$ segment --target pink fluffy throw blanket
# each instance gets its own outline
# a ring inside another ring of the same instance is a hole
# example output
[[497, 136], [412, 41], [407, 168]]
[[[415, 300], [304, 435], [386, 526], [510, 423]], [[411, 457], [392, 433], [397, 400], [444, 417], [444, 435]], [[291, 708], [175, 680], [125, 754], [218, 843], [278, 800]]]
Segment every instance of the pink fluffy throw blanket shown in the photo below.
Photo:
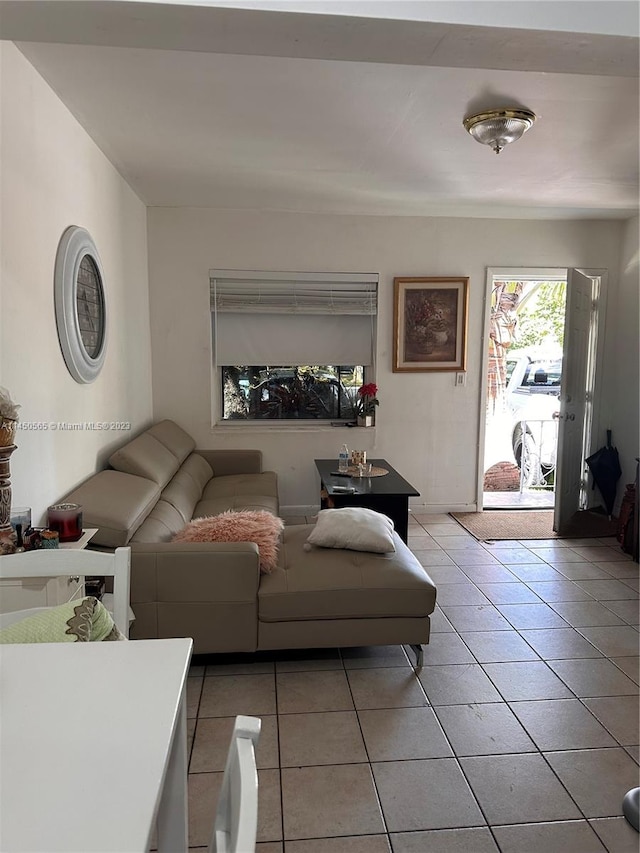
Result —
[[279, 539], [285, 523], [281, 519], [264, 510], [247, 511], [227, 511], [216, 516], [204, 517], [191, 521], [173, 537], [173, 542], [253, 542], [258, 546], [260, 557], [260, 570], [265, 573], [270, 573], [277, 565]]

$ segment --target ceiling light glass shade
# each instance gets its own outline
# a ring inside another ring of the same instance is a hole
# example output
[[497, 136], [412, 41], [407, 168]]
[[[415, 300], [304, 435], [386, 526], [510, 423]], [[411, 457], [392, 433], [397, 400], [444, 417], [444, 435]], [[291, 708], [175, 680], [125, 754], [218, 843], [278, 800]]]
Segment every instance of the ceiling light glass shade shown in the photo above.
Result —
[[491, 146], [496, 153], [500, 153], [506, 144], [516, 141], [533, 125], [537, 118], [535, 114], [529, 110], [523, 109], [503, 109], [484, 112], [465, 118], [463, 122], [465, 128], [478, 142]]

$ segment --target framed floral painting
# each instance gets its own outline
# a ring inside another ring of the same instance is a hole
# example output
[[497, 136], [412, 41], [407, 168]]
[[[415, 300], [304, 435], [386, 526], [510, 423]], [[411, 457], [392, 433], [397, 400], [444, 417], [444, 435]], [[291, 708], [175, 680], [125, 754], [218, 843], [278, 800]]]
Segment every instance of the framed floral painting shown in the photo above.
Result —
[[468, 303], [468, 278], [450, 278], [396, 277], [394, 281], [394, 351], [393, 372], [450, 371], [462, 371], [466, 369], [466, 347]]

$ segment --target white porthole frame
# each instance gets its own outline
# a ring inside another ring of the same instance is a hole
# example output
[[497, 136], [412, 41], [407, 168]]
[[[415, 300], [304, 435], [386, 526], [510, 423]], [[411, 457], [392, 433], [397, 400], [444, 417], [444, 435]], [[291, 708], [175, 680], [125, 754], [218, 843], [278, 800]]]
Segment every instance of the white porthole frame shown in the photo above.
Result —
[[[62, 235], [57, 251], [54, 276], [54, 293], [56, 322], [60, 344], [65, 362], [70, 373], [77, 383], [91, 384], [97, 377], [104, 363], [106, 352], [108, 321], [103, 268], [94, 241], [86, 229], [76, 226], [69, 226]], [[91, 357], [85, 347], [80, 331], [77, 306], [77, 277], [81, 261], [87, 254], [91, 257], [98, 271], [100, 278], [103, 315], [104, 319], [102, 337], [99, 351], [95, 357]]]

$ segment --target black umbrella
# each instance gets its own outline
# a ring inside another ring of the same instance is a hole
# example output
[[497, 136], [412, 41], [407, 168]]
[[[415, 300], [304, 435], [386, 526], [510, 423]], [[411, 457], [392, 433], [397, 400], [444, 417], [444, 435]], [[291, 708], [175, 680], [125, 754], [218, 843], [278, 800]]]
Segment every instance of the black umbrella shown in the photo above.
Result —
[[586, 462], [591, 471], [593, 480], [593, 489], [597, 486], [602, 496], [609, 519], [611, 519], [617, 488], [617, 483], [622, 473], [617, 449], [611, 445], [611, 430], [607, 430], [607, 443], [588, 458]]

